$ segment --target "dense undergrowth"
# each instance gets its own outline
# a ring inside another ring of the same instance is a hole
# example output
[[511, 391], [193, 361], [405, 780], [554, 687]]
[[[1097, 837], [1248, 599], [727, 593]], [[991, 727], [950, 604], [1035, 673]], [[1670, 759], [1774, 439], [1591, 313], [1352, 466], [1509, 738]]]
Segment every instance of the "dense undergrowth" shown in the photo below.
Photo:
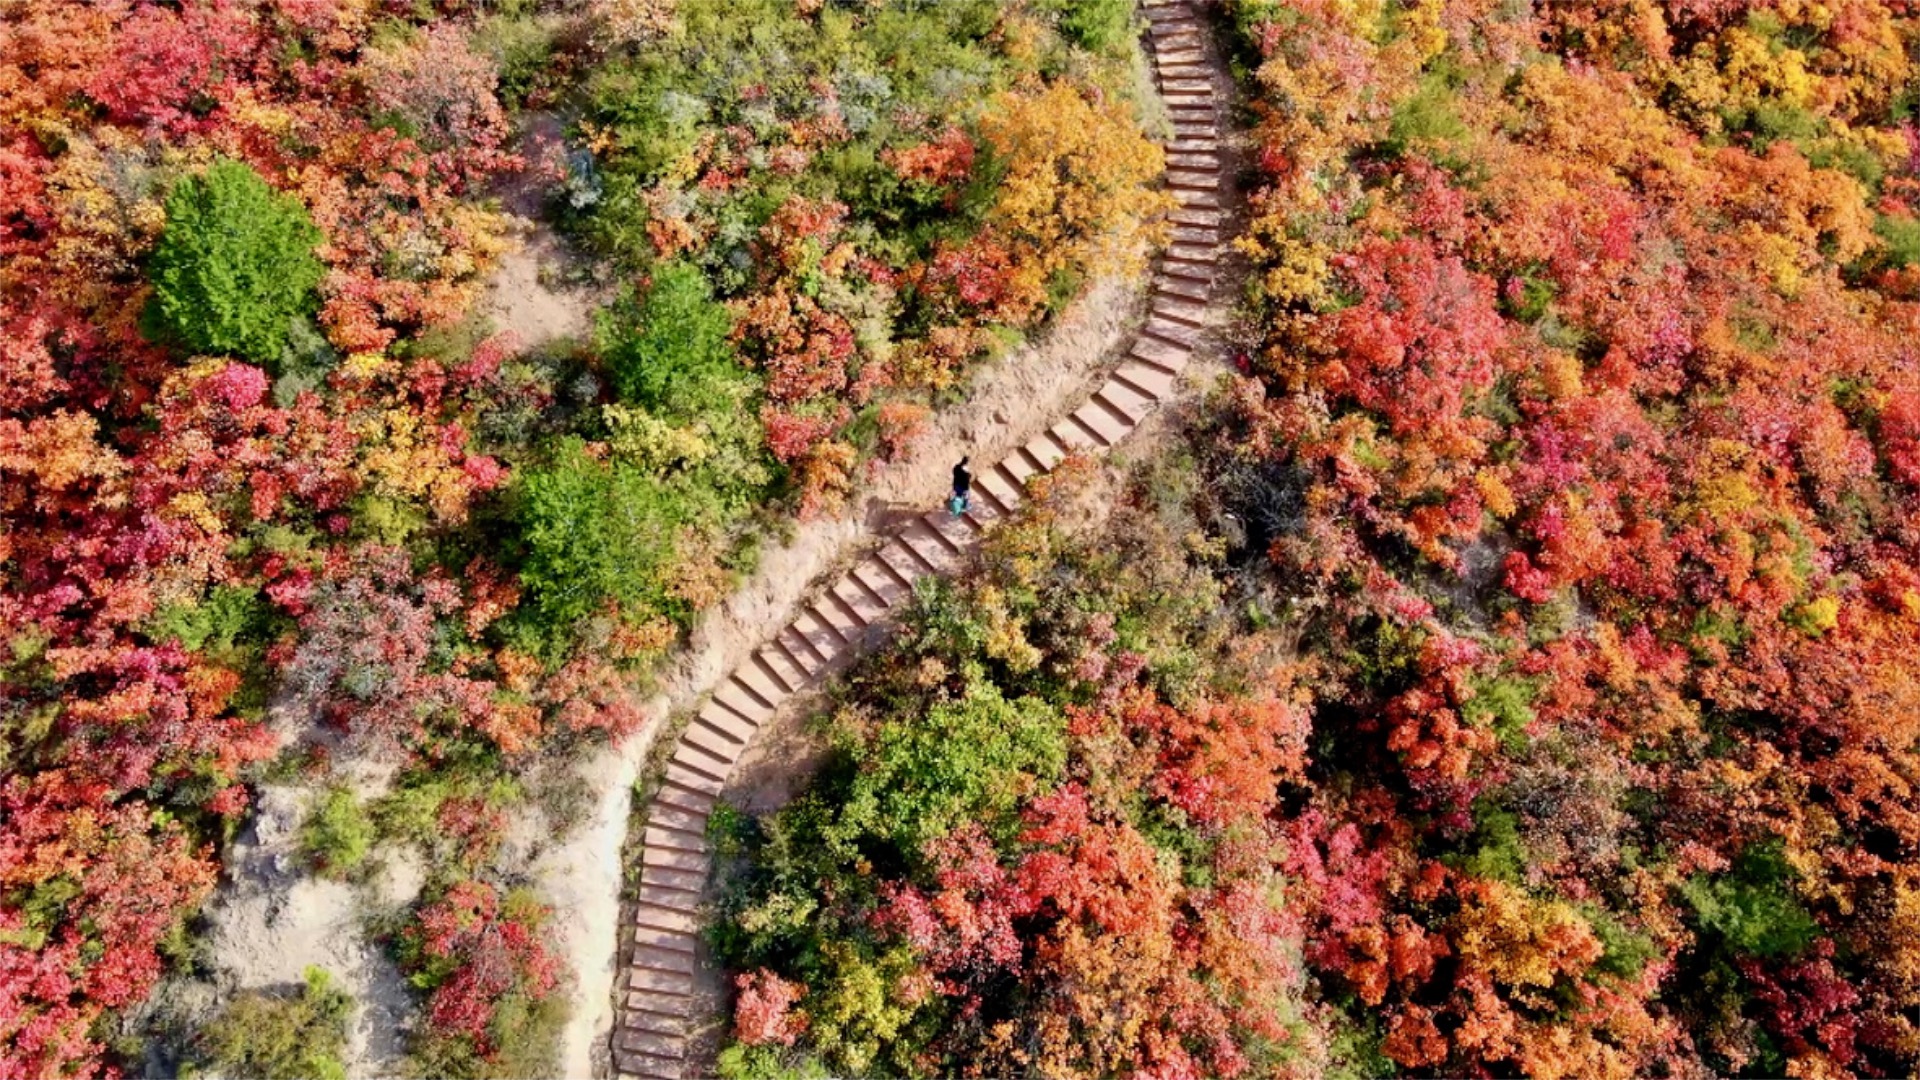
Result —
[[1050, 546], [1035, 523], [1004, 533], [976, 581], [924, 596], [903, 646], [869, 664], [828, 719], [836, 754], [810, 793], [771, 819], [729, 826], [741, 863], [716, 944], [740, 972], [728, 1071], [952, 1075], [1907, 1075], [1920, 1065], [1920, 818], [1919, 538], [1920, 274], [1914, 13], [1900, 4], [1240, 2], [1228, 6], [1257, 120], [1249, 303], [1264, 343], [1217, 393], [1190, 438], [1199, 474], [1124, 513], [1111, 538]]
[[[642, 723], [633, 685], [750, 554], [752, 530], [829, 507], [856, 482], [862, 460], [906, 446], [934, 394], [1068, 300], [1095, 261], [1118, 265], [1139, 245], [1161, 159], [1134, 120], [1135, 47], [1128, 5], [561, 2], [432, 0], [109, 0], [96, 4], [10, 4], [0, 11], [0, 898], [0, 1073], [89, 1075], [140, 1052], [114, 1018], [147, 995], [166, 966], [199, 965], [187, 920], [215, 887], [221, 850], [247, 816], [252, 783], [297, 780], [317, 792], [299, 840], [318, 873], [359, 881], [395, 847], [426, 852], [428, 887], [411, 909], [381, 920], [390, 949], [423, 996], [412, 1067], [435, 1075], [540, 1073], [565, 978], [544, 941], [552, 918], [497, 858], [508, 821], [537, 803], [557, 829], [578, 799], [541, 766]], [[522, 349], [473, 306], [507, 240], [495, 193], [505, 181], [540, 183], [613, 294], [590, 340]], [[254, 1050], [232, 1044], [249, 1021], [232, 1019], [185, 1050], [247, 1072], [306, 1068], [285, 1028], [338, 1019], [326, 994], [248, 1005], [270, 1032]], [[328, 780], [337, 754], [399, 761], [393, 786], [372, 796]], [[518, 112], [559, 117], [567, 139], [518, 152], [511, 132]]]
[[1279, 902], [1281, 878], [1266, 856], [1269, 814], [1302, 777], [1310, 714], [1289, 689], [1287, 640], [1223, 614], [1222, 544], [1206, 540], [1185, 504], [1195, 462], [1176, 459], [1150, 473], [1100, 534], [1061, 528], [1084, 516], [1083, 466], [1067, 465], [1040, 485], [1019, 520], [988, 536], [980, 571], [956, 583], [924, 580], [896, 645], [860, 667], [825, 718], [832, 756], [804, 796], [765, 820], [717, 818], [725, 901], [713, 938], [719, 955], [740, 971], [733, 1043], [719, 1059], [724, 1075], [1222, 1075], [1272, 1072], [1292, 1057], [1301, 1015], [1296, 923]]

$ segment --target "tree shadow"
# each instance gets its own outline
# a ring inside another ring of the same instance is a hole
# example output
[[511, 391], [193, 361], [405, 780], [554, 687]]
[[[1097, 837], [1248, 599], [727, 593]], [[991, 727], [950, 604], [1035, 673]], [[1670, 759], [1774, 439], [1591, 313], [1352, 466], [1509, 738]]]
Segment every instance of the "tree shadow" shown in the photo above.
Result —
[[876, 535], [891, 537], [910, 526], [912, 522], [930, 511], [940, 508], [934, 505], [886, 500], [875, 497], [867, 498], [864, 514], [864, 526], [870, 532]]

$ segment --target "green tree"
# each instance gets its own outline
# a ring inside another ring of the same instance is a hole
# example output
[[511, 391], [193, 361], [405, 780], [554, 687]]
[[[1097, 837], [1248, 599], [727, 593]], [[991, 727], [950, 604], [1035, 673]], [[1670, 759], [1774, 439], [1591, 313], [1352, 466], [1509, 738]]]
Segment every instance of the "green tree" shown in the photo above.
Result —
[[632, 615], [667, 608], [670, 600], [662, 578], [674, 561], [674, 539], [682, 518], [680, 501], [656, 478], [632, 466], [595, 459], [577, 438], [563, 443], [549, 466], [522, 470], [518, 475], [518, 509], [526, 549], [520, 575], [552, 629], [564, 628], [598, 609], [607, 598], [615, 599]]
[[1792, 885], [1795, 873], [1784, 857], [1784, 844], [1776, 838], [1745, 849], [1729, 874], [1712, 876], [1696, 875], [1679, 888], [1710, 942], [1717, 942], [1737, 954], [1770, 957], [1795, 955], [1807, 946], [1819, 934], [1819, 926], [1795, 896]]
[[1086, 48], [1098, 52], [1111, 52], [1129, 37], [1134, 6], [1133, 0], [1057, 0], [1053, 6], [1059, 11], [1059, 27], [1065, 37]]
[[1064, 771], [1067, 751], [1064, 723], [1055, 708], [1035, 697], [1008, 698], [976, 671], [966, 698], [935, 704], [922, 715], [887, 721], [862, 752], [863, 766], [851, 783], [837, 828], [844, 839], [855, 843], [868, 836], [884, 837], [905, 853], [917, 854], [926, 841], [946, 835], [965, 821], [980, 821], [992, 832], [1008, 827], [1021, 800], [1052, 789]]
[[238, 995], [199, 1035], [200, 1064], [224, 1075], [283, 1080], [341, 1080], [347, 1075], [341, 1056], [346, 1043], [347, 1025], [354, 1004], [350, 994], [332, 985], [329, 973], [315, 966], [304, 970], [305, 985], [297, 996], [288, 997], [253, 991]]
[[323, 239], [306, 210], [294, 196], [278, 193], [246, 164], [221, 158], [200, 175], [183, 178], [170, 192], [165, 205], [167, 224], [148, 268], [154, 291], [147, 313], [150, 333], [196, 353], [229, 354], [262, 364], [278, 361], [296, 317], [309, 311], [324, 268], [312, 250]]
[[375, 830], [365, 810], [350, 791], [342, 787], [329, 789], [315, 805], [300, 829], [299, 838], [302, 849], [315, 866], [330, 876], [343, 877], [353, 874], [364, 862], [371, 852]]
[[614, 386], [624, 402], [641, 405], [654, 415], [674, 422], [716, 410], [733, 410], [740, 404], [733, 388], [748, 376], [734, 359], [728, 337], [732, 321], [729, 311], [714, 299], [705, 274], [688, 262], [670, 262], [657, 267], [644, 294], [602, 319], [600, 330], [602, 351]]

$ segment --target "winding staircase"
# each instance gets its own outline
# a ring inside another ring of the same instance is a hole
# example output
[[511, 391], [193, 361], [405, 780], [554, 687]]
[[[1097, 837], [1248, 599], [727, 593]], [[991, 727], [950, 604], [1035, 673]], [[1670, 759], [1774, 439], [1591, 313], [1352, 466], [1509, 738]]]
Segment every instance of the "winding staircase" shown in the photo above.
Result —
[[638, 897], [632, 920], [626, 1000], [613, 1039], [613, 1063], [622, 1077], [679, 1080], [686, 1073], [689, 1028], [699, 1007], [694, 984], [703, 891], [712, 865], [706, 822], [735, 764], [765, 722], [793, 695], [820, 685], [888, 636], [918, 577], [953, 573], [966, 563], [985, 528], [1022, 504], [1026, 482], [1076, 452], [1098, 453], [1119, 444], [1174, 388], [1205, 328], [1222, 239], [1224, 171], [1218, 143], [1223, 120], [1203, 25], [1186, 0], [1142, 0], [1154, 70], [1176, 136], [1167, 145], [1167, 184], [1176, 201], [1171, 239], [1154, 272], [1151, 311], [1128, 356], [1081, 407], [1001, 461], [975, 475], [973, 510], [957, 519], [943, 509], [922, 516], [843, 577], [720, 684], [682, 733], [646, 816]]

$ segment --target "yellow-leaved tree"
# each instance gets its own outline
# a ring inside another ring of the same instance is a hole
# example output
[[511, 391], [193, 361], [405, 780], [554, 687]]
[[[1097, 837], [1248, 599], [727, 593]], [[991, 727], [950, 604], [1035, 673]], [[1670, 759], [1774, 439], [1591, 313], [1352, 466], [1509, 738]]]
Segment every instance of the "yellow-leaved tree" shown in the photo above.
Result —
[[1008, 170], [987, 225], [1005, 241], [1014, 263], [1010, 286], [1017, 304], [1032, 312], [1047, 302], [1049, 281], [1055, 273], [1077, 266], [1102, 266], [1133, 273], [1143, 257], [1143, 241], [1153, 241], [1160, 226], [1151, 219], [1173, 206], [1170, 196], [1149, 186], [1164, 169], [1164, 153], [1142, 133], [1124, 102], [1092, 99], [1071, 83], [1058, 82], [1043, 88], [1023, 88], [997, 95], [981, 121], [981, 135]]

